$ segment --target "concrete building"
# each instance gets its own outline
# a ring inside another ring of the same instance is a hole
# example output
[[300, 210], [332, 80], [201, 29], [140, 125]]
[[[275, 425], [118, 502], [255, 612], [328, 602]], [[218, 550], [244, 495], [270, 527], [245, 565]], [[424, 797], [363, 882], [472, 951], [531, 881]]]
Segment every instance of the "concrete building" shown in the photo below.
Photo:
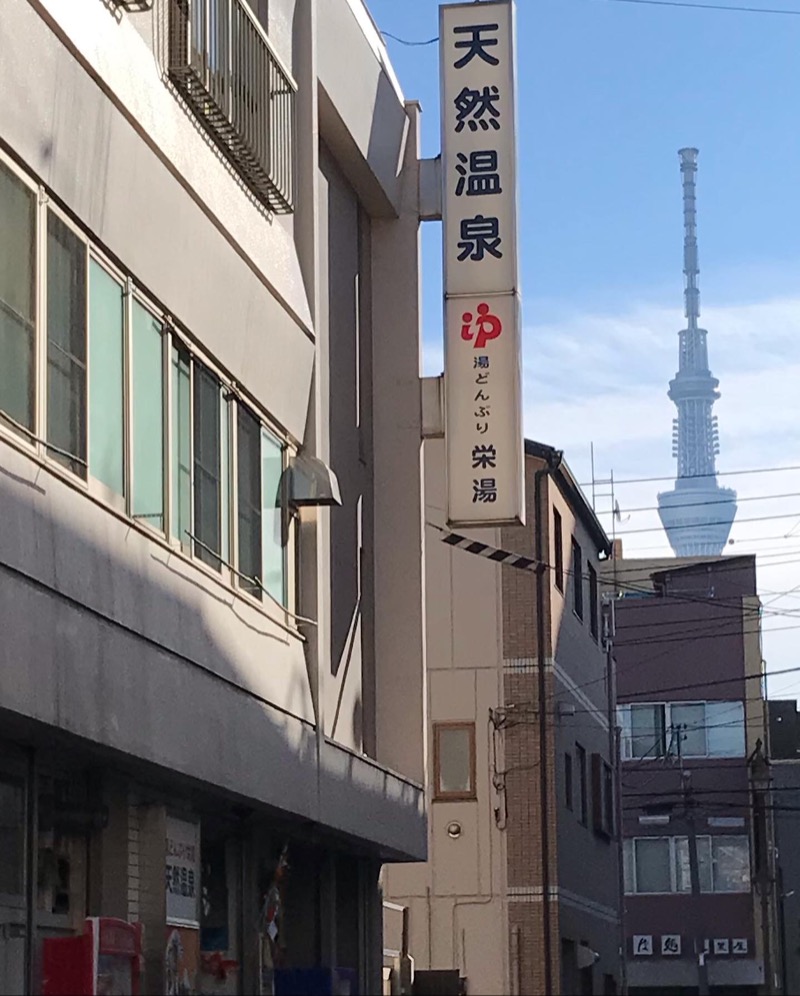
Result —
[[[776, 948], [770, 813], [763, 778], [766, 739], [764, 703], [761, 694], [760, 604], [756, 594], [755, 556], [652, 562], [620, 559], [607, 564], [603, 579], [614, 600], [618, 719], [622, 732], [622, 803], [624, 815], [625, 924], [628, 986], [632, 994], [696, 992], [702, 981], [699, 954], [704, 953], [705, 981], [713, 992], [746, 993], [771, 992]], [[696, 837], [699, 894], [692, 895], [690, 838]]]
[[[424, 864], [386, 868], [386, 895], [396, 906], [409, 908], [409, 947], [417, 969], [415, 992], [445, 992], [433, 984], [477, 994], [565, 994], [615, 992], [619, 976], [618, 865], [612, 777], [613, 738], [609, 725], [611, 687], [602, 643], [598, 582], [600, 562], [610, 551], [609, 541], [559, 452], [529, 440], [525, 446], [527, 526], [471, 532], [464, 540], [444, 530], [443, 443], [426, 439], [425, 449], [428, 543], [426, 564], [429, 770], [429, 860]], [[537, 572], [536, 562], [554, 566]]]
[[361, 0], [3, 0], [0, 20], [0, 687], [0, 992], [40, 992], [47, 941], [81, 933], [86, 916], [110, 916], [144, 925], [144, 992], [271, 992], [274, 985], [330, 993], [338, 969], [353, 993], [379, 990], [381, 863], [425, 857], [424, 625], [418, 290], [418, 106], [403, 99], [378, 32]]
[[777, 851], [776, 892], [780, 941], [780, 976], [782, 984], [781, 992], [788, 994], [800, 992], [800, 850], [797, 846], [797, 821], [800, 810], [800, 714], [795, 700], [769, 700], [767, 704], [769, 721], [769, 752], [776, 853]]

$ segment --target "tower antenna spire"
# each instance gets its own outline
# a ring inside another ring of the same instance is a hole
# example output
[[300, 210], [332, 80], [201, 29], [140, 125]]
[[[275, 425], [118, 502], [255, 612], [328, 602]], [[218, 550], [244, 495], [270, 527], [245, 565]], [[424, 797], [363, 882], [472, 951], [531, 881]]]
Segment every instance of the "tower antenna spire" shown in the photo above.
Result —
[[719, 452], [719, 437], [716, 417], [712, 413], [714, 402], [719, 398], [718, 381], [711, 373], [708, 362], [707, 331], [699, 327], [700, 305], [696, 199], [697, 149], [688, 147], [679, 150], [683, 193], [685, 305], [687, 327], [679, 332], [679, 367], [675, 378], [670, 382], [668, 395], [676, 406], [677, 416], [673, 421], [673, 454], [677, 459], [677, 477], [674, 489], [658, 495], [659, 513], [673, 550], [679, 556], [705, 556], [721, 554], [727, 541], [736, 511], [736, 492], [718, 485], [715, 459]]
[[696, 178], [698, 150], [694, 148], [684, 148], [679, 151], [683, 189], [685, 301], [685, 313], [689, 329], [697, 329], [700, 310], [699, 277], [696, 208]]

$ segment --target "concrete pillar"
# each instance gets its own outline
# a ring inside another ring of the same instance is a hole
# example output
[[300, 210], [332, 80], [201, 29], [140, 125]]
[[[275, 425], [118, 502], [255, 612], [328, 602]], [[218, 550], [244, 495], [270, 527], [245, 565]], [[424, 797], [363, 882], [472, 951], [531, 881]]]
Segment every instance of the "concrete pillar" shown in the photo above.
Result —
[[422, 783], [425, 769], [425, 716], [424, 673], [425, 641], [423, 551], [424, 542], [422, 461], [421, 456], [419, 221], [418, 194], [419, 105], [408, 102], [409, 129], [402, 169], [402, 193], [399, 218], [372, 220], [372, 306], [375, 403], [373, 427], [374, 459], [374, 536], [376, 704], [376, 756], [381, 763]]

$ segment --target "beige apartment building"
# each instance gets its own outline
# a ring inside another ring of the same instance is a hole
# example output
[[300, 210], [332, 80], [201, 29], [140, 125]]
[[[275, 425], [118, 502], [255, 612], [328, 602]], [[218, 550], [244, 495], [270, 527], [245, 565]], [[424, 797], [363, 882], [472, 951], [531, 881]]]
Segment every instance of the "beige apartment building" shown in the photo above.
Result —
[[[417, 992], [459, 992], [479, 994], [565, 994], [617, 992], [620, 960], [618, 848], [613, 774], [615, 745], [609, 719], [613, 701], [612, 675], [603, 648], [598, 573], [611, 544], [558, 450], [529, 440], [525, 445], [527, 524], [523, 527], [473, 531], [463, 540], [446, 531], [442, 441], [430, 439], [425, 444], [428, 539], [426, 559], [429, 851], [427, 863], [386, 867], [383, 894], [392, 905], [385, 921], [397, 923], [402, 907], [408, 907], [408, 948], [415, 963]], [[395, 951], [399, 941], [389, 938], [386, 946]], [[520, 556], [507, 559], [498, 549]]]

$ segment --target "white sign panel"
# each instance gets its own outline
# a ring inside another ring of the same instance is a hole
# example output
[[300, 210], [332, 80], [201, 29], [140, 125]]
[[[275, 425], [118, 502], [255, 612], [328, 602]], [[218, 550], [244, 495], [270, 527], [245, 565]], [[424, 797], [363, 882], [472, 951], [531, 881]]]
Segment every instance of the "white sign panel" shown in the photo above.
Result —
[[165, 875], [167, 924], [191, 926], [199, 926], [200, 862], [200, 824], [167, 816], [166, 825], [166, 862]]
[[681, 935], [661, 935], [661, 954], [664, 956], [680, 956], [681, 952]]
[[521, 405], [521, 362], [517, 247], [516, 147], [514, 36], [514, 9], [511, 0], [440, 6], [440, 48], [442, 91], [442, 166], [444, 243], [446, 440], [448, 483], [448, 520], [451, 525], [494, 525], [524, 522], [523, 448]]
[[653, 939], [652, 935], [633, 935], [633, 952], [634, 956], [649, 956], [653, 954]]

